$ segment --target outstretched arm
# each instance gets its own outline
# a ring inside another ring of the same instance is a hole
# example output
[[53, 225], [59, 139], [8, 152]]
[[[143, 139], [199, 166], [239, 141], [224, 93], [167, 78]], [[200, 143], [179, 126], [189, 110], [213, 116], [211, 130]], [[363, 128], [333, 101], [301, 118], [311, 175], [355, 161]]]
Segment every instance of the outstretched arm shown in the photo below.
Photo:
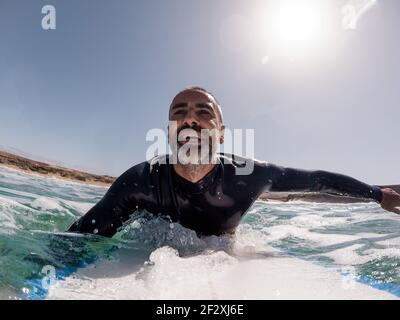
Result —
[[400, 212], [396, 207], [400, 205], [400, 195], [390, 189], [385, 188], [381, 189], [380, 187], [367, 184], [353, 178], [345, 175], [321, 170], [313, 171], [289, 168], [269, 164], [266, 166], [268, 173], [269, 191], [284, 192], [327, 192], [340, 195], [344, 195], [359, 198], [371, 199], [381, 204], [384, 209], [398, 213]]
[[[102, 236], [111, 237], [116, 233], [118, 228], [123, 224], [136, 209], [135, 192], [131, 190], [130, 186], [132, 185], [132, 168], [119, 177], [112, 185], [102, 199], [83, 216], [73, 224], [72, 224], [68, 230], [70, 232], [98, 234]], [[128, 185], [129, 179], [131, 179], [130, 183]]]

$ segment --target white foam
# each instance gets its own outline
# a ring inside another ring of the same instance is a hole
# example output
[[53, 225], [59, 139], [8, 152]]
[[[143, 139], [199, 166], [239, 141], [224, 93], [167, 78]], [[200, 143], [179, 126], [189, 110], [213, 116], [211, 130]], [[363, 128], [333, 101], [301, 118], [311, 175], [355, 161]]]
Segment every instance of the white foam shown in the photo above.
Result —
[[[161, 247], [150, 254], [150, 264], [135, 272], [119, 269], [122, 275], [118, 276], [109, 271], [118, 267], [118, 262], [109, 262], [101, 263], [94, 267], [79, 270], [75, 276], [56, 283], [49, 291], [48, 299], [227, 299], [396, 299], [393, 295], [372, 288], [354, 281], [350, 282], [334, 270], [325, 269], [297, 259], [285, 257], [275, 257], [264, 259], [239, 260], [222, 251], [187, 257], [179, 257], [177, 251], [169, 247]], [[99, 278], [99, 270], [106, 271]]]
[[373, 260], [378, 259], [384, 257], [389, 257], [398, 258], [400, 255], [400, 248], [387, 248], [383, 249], [369, 249], [364, 251], [363, 254], [365, 254], [369, 256], [369, 260]]
[[[80, 270], [72, 277], [56, 283], [50, 290], [48, 299], [396, 299], [393, 295], [356, 282], [356, 276], [343, 276], [337, 271], [320, 267], [309, 262], [286, 257], [265, 244], [271, 240], [270, 236], [254, 229], [249, 225], [241, 225], [233, 238], [210, 237], [201, 239], [191, 237], [190, 231], [175, 224], [170, 224], [159, 219], [144, 223], [138, 219], [125, 234], [125, 238], [139, 240], [147, 239], [150, 244], [163, 246], [155, 250], [141, 262], [137, 260], [132, 263], [121, 255], [112, 261], [97, 261], [94, 265]], [[292, 226], [282, 225], [270, 228], [281, 228], [282, 232], [292, 227], [292, 235], [299, 231], [308, 236], [308, 230]], [[349, 246], [338, 255], [343, 258], [343, 252], [354, 254], [360, 245]], [[355, 236], [343, 236], [340, 241], [358, 238]], [[352, 256], [341, 262], [350, 263], [356, 258]], [[164, 244], [173, 244], [173, 248]]]
[[297, 226], [308, 228], [318, 228], [327, 226], [340, 225], [344, 224], [346, 223], [348, 219], [343, 217], [327, 217], [323, 215], [319, 214], [320, 215], [316, 214], [312, 213], [313, 214], [302, 215], [298, 215], [298, 216], [291, 219], [291, 223]]
[[268, 238], [270, 242], [284, 239], [289, 237], [293, 237], [310, 241], [314, 242], [320, 246], [325, 246], [332, 245], [355, 240], [360, 239], [360, 235], [350, 235], [334, 234], [336, 235], [328, 234], [323, 234], [310, 231], [308, 228], [294, 226], [292, 225], [276, 225], [278, 226], [267, 227], [262, 230], [268, 234]]
[[31, 204], [31, 205], [33, 208], [45, 210], [56, 210], [61, 212], [65, 212], [66, 211], [65, 208], [62, 207], [58, 201], [47, 197], [37, 197]]
[[334, 260], [336, 264], [343, 265], [348, 265], [350, 266], [355, 265], [359, 265], [367, 262], [370, 260], [370, 256], [361, 256], [355, 251], [359, 249], [364, 245], [360, 244], [354, 244], [343, 248], [332, 251], [323, 255], [324, 256], [328, 257]]
[[400, 237], [397, 237], [393, 238], [375, 242], [377, 245], [384, 246], [386, 248], [394, 247], [399, 248], [400, 248]]
[[62, 202], [66, 204], [72, 208], [83, 214], [90, 210], [95, 204], [96, 203], [86, 202], [82, 202], [67, 200], [62, 200]]
[[7, 198], [0, 197], [0, 233], [3, 234], [13, 234], [15, 233], [15, 229], [17, 229], [17, 223], [13, 215], [13, 208], [21, 205], [15, 201]]

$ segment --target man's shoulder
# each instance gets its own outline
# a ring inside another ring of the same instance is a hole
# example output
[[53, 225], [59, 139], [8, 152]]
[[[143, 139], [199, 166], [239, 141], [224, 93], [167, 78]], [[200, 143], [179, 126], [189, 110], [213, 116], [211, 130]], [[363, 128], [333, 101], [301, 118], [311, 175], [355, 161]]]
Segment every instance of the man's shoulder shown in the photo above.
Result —
[[242, 181], [251, 183], [254, 187], [261, 186], [266, 186], [266, 184], [270, 183], [274, 180], [279, 179], [284, 173], [284, 168], [273, 163], [266, 161], [259, 160], [252, 158], [245, 157], [232, 154], [222, 154], [220, 158], [224, 164], [223, 165], [225, 169], [226, 175], [233, 176]]
[[133, 166], [128, 169], [119, 176], [113, 184], [114, 187], [123, 186], [132, 186], [144, 188], [151, 185], [152, 175], [161, 173], [159, 169], [161, 164], [165, 163], [165, 156], [157, 156], [147, 161], [144, 161]]
[[239, 176], [251, 176], [263, 174], [263, 176], [265, 172], [269, 172], [271, 165], [269, 162], [247, 157], [241, 156], [235, 154], [225, 153], [220, 153], [219, 158], [224, 167], [227, 171]]
[[152, 172], [154, 170], [158, 170], [159, 166], [164, 164], [168, 164], [168, 159], [169, 159], [168, 155], [160, 155], [154, 157], [150, 159], [137, 164], [133, 166], [124, 172], [121, 176], [124, 175], [139, 175], [148, 174]]

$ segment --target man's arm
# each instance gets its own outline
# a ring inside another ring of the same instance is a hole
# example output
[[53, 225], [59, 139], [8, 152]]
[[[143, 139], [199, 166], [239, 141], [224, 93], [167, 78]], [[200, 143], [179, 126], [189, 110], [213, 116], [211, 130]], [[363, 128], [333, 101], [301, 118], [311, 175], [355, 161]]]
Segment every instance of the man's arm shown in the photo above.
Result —
[[383, 197], [381, 189], [377, 186], [372, 186], [345, 175], [321, 170], [317, 170], [315, 171], [289, 168], [268, 164], [267, 166], [269, 173], [270, 187], [270, 191], [275, 192], [326, 192], [340, 195], [344, 195], [359, 198], [368, 198], [380, 203]]
[[400, 210], [395, 207], [400, 206], [400, 195], [391, 189], [378, 187], [374, 185], [370, 185], [348, 176], [342, 174], [319, 170], [313, 171], [282, 167], [271, 164], [266, 165], [268, 180], [269, 191], [276, 192], [325, 192], [359, 198], [371, 199], [381, 204], [384, 209], [400, 214]]
[[82, 217], [73, 224], [72, 224], [68, 230], [69, 232], [86, 233], [97, 234], [102, 236], [111, 237], [116, 233], [118, 228], [123, 224], [136, 209], [137, 202], [135, 199], [135, 191], [132, 186], [134, 185], [135, 179], [135, 166], [120, 176], [112, 185], [101, 200]]

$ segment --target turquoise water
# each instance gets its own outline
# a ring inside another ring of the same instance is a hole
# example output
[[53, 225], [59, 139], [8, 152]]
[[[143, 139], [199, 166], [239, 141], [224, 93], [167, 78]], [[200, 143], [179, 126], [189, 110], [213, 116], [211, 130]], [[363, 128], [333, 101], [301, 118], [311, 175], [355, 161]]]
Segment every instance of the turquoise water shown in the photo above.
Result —
[[206, 239], [200, 239], [191, 231], [160, 219], [146, 220], [143, 214], [129, 224], [111, 240], [100, 237], [69, 234], [64, 232], [72, 223], [98, 201], [105, 192], [106, 188], [89, 186], [29, 175], [8, 169], [0, 168], [0, 299], [25, 299], [38, 290], [37, 285], [45, 276], [45, 266], [53, 266], [57, 272], [88, 263], [94, 259], [113, 260], [122, 252], [141, 265], [146, 263], [147, 258], [157, 247], [168, 246], [177, 249], [181, 255], [200, 255], [206, 249], [215, 251], [226, 248], [226, 243], [232, 241], [242, 242], [244, 247], [253, 239], [257, 239], [256, 246], [260, 243], [271, 246], [288, 255], [292, 255], [331, 268], [337, 269], [344, 274], [350, 274], [357, 280], [388, 291], [400, 297], [400, 217], [382, 210], [378, 205], [365, 203], [347, 204], [317, 204], [297, 202], [283, 203], [271, 203], [257, 202], [251, 209], [238, 228], [238, 237], [232, 240], [222, 237], [210, 237]]

